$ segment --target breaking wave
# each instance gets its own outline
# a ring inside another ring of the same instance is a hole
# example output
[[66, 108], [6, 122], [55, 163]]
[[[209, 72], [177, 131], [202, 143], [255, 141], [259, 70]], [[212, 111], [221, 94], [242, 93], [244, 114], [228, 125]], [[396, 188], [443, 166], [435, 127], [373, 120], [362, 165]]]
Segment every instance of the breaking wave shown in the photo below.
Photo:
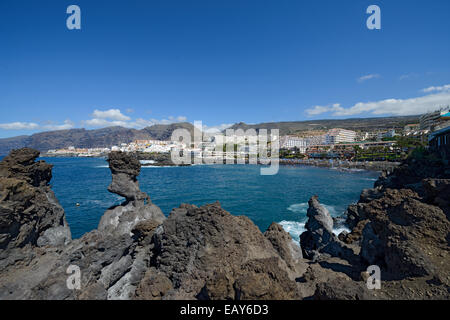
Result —
[[[306, 230], [305, 226], [305, 222], [289, 221], [284, 220], [278, 223], [283, 227], [283, 229], [287, 232], [288, 232], [295, 241], [299, 241], [300, 237], [301, 234]], [[348, 228], [340, 226], [340, 227], [333, 229], [333, 234], [338, 235], [344, 231], [351, 232]]]
[[[301, 213], [306, 215], [308, 207], [309, 206], [307, 202], [303, 202], [305, 203], [294, 204], [288, 207], [287, 210], [288, 210], [295, 213]], [[321, 203], [329, 212], [331, 216], [336, 216], [337, 214], [336, 208], [333, 206]]]

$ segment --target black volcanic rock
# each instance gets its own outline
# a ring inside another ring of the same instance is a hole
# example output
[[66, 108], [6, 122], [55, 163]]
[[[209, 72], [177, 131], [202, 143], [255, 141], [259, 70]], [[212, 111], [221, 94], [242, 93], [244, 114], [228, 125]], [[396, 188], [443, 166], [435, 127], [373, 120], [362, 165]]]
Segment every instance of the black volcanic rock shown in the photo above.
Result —
[[314, 299], [317, 300], [374, 300], [375, 298], [371, 292], [367, 289], [364, 283], [352, 281], [344, 280], [338, 278], [331, 281], [319, 283], [314, 294]]
[[[450, 224], [445, 210], [448, 204], [448, 182], [445, 177], [423, 181], [423, 196], [408, 188], [393, 189], [380, 185], [375, 190], [363, 192], [360, 202], [351, 208], [353, 231], [344, 238], [354, 237], [353, 245], [345, 246], [332, 232], [333, 220], [315, 196], [309, 202], [307, 230], [301, 237], [301, 243], [305, 256], [314, 260], [302, 260], [298, 247], [293, 246], [291, 237], [277, 224], [273, 223], [264, 234], [247, 218], [234, 216], [222, 209], [219, 203], [202, 206], [182, 205], [165, 218], [162, 213], [139, 188], [137, 182], [140, 166], [134, 155], [115, 153], [110, 158], [111, 171], [116, 183], [110, 189], [126, 196], [124, 204], [110, 209], [104, 215], [98, 229], [85, 234], [82, 238], [70, 241], [63, 234], [66, 227], [64, 213], [48, 185], [51, 177], [51, 166], [43, 162], [36, 162], [37, 151], [25, 149], [13, 152], [0, 165], [0, 300], [17, 299], [274, 299], [449, 299], [450, 276], [449, 255]], [[371, 264], [377, 264], [381, 270], [381, 289], [372, 291], [365, 284], [369, 276], [365, 269]], [[80, 268], [81, 284], [79, 291], [68, 287], [68, 278], [73, 267]]]
[[0, 177], [7, 178], [11, 178], [23, 180], [35, 187], [44, 186], [48, 185], [52, 177], [51, 168], [52, 170], [52, 165], [48, 164], [43, 161], [35, 162], [35, 160], [39, 157], [40, 153], [39, 151], [28, 148], [18, 150], [14, 150], [0, 162]]
[[307, 211], [308, 220], [304, 227], [308, 230], [301, 234], [300, 239], [300, 243], [304, 257], [316, 261], [320, 254], [325, 253], [337, 257], [352, 257], [352, 251], [346, 247], [336, 236], [333, 232], [333, 220], [327, 209], [319, 203], [317, 196], [314, 196], [308, 201], [309, 207]]
[[19, 248], [29, 244], [33, 246], [60, 245], [68, 243], [71, 239], [70, 230], [65, 219], [64, 211], [48, 184], [51, 179], [51, 170], [52, 166], [42, 161], [34, 162], [39, 155], [38, 151], [30, 149], [14, 150], [0, 162], [0, 249]]
[[446, 258], [448, 247], [447, 237], [450, 231], [450, 224], [444, 212], [437, 206], [430, 205], [421, 201], [417, 194], [408, 189], [387, 189], [382, 198], [374, 200], [364, 206], [364, 210], [369, 222], [362, 233], [362, 241], [361, 256], [369, 263], [385, 266], [387, 271], [395, 278], [401, 279], [412, 276], [425, 276], [445, 272], [450, 277], [450, 268], [444, 268], [434, 260], [438, 257]]
[[[44, 251], [36, 249], [19, 250], [14, 261], [10, 256], [0, 256], [0, 299], [191, 299], [298, 299], [302, 297], [295, 279], [306, 270], [306, 264], [301, 258], [296, 260], [287, 251], [283, 254], [296, 267], [290, 268], [271, 243], [248, 218], [233, 216], [221, 208], [218, 203], [201, 207], [186, 205], [174, 210], [169, 218], [162, 224], [150, 219], [139, 222], [133, 229], [132, 235], [93, 230], [59, 250], [49, 248]], [[72, 290], [67, 287], [68, 268], [72, 266], [80, 267], [81, 274], [81, 290]], [[271, 238], [277, 238], [278, 247], [287, 247], [282, 242], [289, 238], [276, 236], [281, 230], [270, 228]], [[304, 271], [299, 273], [292, 269]]]
[[430, 162], [425, 159], [409, 159], [390, 174], [383, 173], [373, 189], [364, 191], [358, 204], [349, 209], [349, 220], [353, 229], [346, 239], [352, 241], [359, 239], [361, 247], [359, 256], [366, 265], [377, 265], [381, 268], [382, 278], [382, 288], [379, 293], [387, 298], [402, 299], [450, 299], [450, 273], [449, 255], [450, 235], [449, 207], [450, 199], [449, 192], [448, 166], [435, 160]]
[[140, 172], [141, 166], [139, 161], [136, 155], [120, 152], [111, 152], [108, 159], [109, 164], [112, 175], [112, 181], [107, 191], [123, 196], [127, 200], [122, 204], [108, 209], [102, 217], [97, 230], [104, 232], [122, 234], [131, 234], [133, 229], [140, 221], [151, 220], [161, 223], [166, 219], [160, 208], [152, 204], [148, 195], [140, 190], [137, 178]]
[[[219, 202], [198, 208], [190, 205], [184, 205], [174, 210], [163, 224], [155, 230], [152, 242], [154, 243], [152, 267], [146, 277], [150, 280], [140, 283], [141, 298], [188, 299], [291, 299], [299, 297], [292, 272], [271, 243], [248, 218], [234, 216], [222, 209]], [[295, 261], [288, 249], [284, 254], [294, 265]]]
[[[7, 178], [0, 177], [1, 183], [0, 220], [2, 247], [0, 251], [0, 300], [12, 299], [129, 299], [134, 297], [136, 288], [148, 268], [150, 257], [149, 243], [143, 242], [147, 235], [165, 218], [159, 208], [147, 201], [147, 197], [134, 197], [135, 201], [127, 202], [122, 206], [108, 210], [103, 218], [102, 228], [85, 234], [82, 238], [70, 241], [58, 241], [58, 247], [52, 246], [63, 228], [67, 227], [62, 209], [48, 186], [44, 183], [38, 187], [33, 187], [26, 181], [9, 177], [11, 170], [5, 170], [10, 167], [2, 163], [2, 172]], [[39, 152], [24, 149], [13, 153], [6, 160], [6, 164], [13, 164], [14, 172], [30, 172], [33, 177], [36, 170], [16, 169], [21, 165], [32, 168], [36, 165], [32, 160]], [[114, 172], [124, 174], [131, 180], [140, 172], [138, 164], [123, 153], [112, 158], [112, 167]], [[78, 291], [68, 287], [68, 270], [74, 267], [79, 268], [81, 275], [81, 286]], [[51, 170], [51, 166], [38, 162], [41, 167]], [[142, 226], [143, 222], [153, 225], [152, 229]]]
[[143, 193], [140, 190], [137, 178], [140, 172], [141, 166], [139, 160], [134, 155], [120, 152], [111, 152], [108, 159], [110, 169], [112, 174], [112, 181], [107, 190], [118, 195], [125, 197], [127, 201], [143, 200], [148, 197]]
[[301, 250], [299, 246], [293, 242], [292, 237], [284, 230], [282, 226], [276, 223], [272, 223], [263, 235], [271, 242], [273, 246], [279, 254], [281, 258], [285, 260], [289, 267], [294, 268], [299, 260], [303, 258]]

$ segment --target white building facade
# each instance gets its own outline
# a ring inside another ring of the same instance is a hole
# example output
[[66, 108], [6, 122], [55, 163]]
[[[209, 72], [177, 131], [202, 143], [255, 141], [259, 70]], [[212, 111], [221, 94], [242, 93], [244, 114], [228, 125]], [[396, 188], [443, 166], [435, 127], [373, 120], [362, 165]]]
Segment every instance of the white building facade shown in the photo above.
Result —
[[301, 153], [305, 153], [308, 146], [308, 140], [305, 138], [298, 137], [294, 136], [283, 136], [280, 140], [280, 147], [285, 149], [289, 149], [298, 148], [300, 152]]
[[325, 144], [332, 145], [340, 143], [348, 143], [355, 142], [357, 133], [355, 131], [338, 128], [334, 128], [336, 129], [330, 129], [327, 133], [325, 139]]

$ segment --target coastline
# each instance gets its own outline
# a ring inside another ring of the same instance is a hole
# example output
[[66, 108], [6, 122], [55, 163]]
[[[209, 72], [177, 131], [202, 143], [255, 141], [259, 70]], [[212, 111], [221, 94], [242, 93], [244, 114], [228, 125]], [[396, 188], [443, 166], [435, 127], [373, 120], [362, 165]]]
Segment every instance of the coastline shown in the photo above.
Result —
[[[279, 159], [279, 165], [296, 166], [300, 165], [303, 166], [311, 166], [325, 168], [344, 170], [360, 170], [380, 172], [385, 171], [389, 173], [399, 166], [400, 162], [379, 161], [357, 162], [345, 160], [323, 160], [311, 159], [307, 160], [295, 159]], [[60, 155], [48, 154], [42, 153], [39, 158], [105, 158], [106, 160], [107, 155], [85, 156], [81, 157], [74, 154]], [[165, 159], [155, 159], [156, 162], [147, 164], [143, 162], [141, 164], [143, 167], [148, 166], [157, 167], [178, 166], [171, 163]], [[143, 161], [148, 161], [147, 157], [139, 157]], [[191, 166], [186, 164], [180, 166]], [[223, 165], [226, 165], [225, 160]]]
[[[449, 299], [450, 270], [447, 261], [450, 204], [448, 198], [450, 184], [449, 167], [426, 157], [411, 158], [389, 174], [383, 173], [372, 188], [363, 190], [358, 203], [348, 206], [346, 224], [350, 231], [332, 232], [339, 223], [315, 194], [308, 202], [306, 230], [301, 233], [299, 247], [281, 224], [273, 222], [264, 232], [246, 216], [236, 216], [227, 211], [217, 202], [200, 206], [181, 204], [166, 217], [161, 210], [139, 186], [137, 178], [141, 171], [140, 160], [134, 155], [119, 152], [110, 154], [108, 160], [112, 178], [107, 190], [126, 199], [123, 203], [109, 208], [104, 213], [97, 228], [78, 239], [73, 239], [64, 209], [51, 189], [52, 165], [38, 159], [39, 151], [21, 148], [0, 161], [0, 192], [6, 195], [0, 202], [3, 212], [0, 226], [6, 231], [0, 238], [0, 299], [67, 300], [71, 299], [110, 300], [120, 299], [169, 300], [224, 300], [237, 299], [260, 300], [325, 300]], [[72, 265], [83, 271], [79, 292], [67, 287], [67, 270]], [[367, 284], [370, 266], [377, 266], [382, 274], [382, 285], [375, 293]], [[27, 277], [29, 265], [33, 266], [34, 278]], [[19, 233], [10, 228], [11, 222], [19, 226]], [[195, 269], [188, 268], [191, 263], [195, 265]]]
[[308, 160], [292, 159], [280, 159], [280, 164], [285, 165], [300, 165], [320, 167], [333, 168], [339, 169], [358, 170], [374, 171], [379, 172], [384, 171], [391, 172], [402, 163], [397, 162], [379, 161], [362, 162], [358, 162], [343, 160], [320, 160], [312, 159]]

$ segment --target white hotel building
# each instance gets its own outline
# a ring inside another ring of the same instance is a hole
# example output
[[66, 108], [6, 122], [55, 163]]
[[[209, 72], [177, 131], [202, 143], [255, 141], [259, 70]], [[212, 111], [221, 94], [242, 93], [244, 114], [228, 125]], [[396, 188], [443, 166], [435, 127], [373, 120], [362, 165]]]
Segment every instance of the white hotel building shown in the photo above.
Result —
[[308, 139], [303, 138], [294, 136], [283, 136], [282, 138], [281, 136], [280, 146], [281, 148], [288, 149], [298, 148], [300, 152], [301, 153], [305, 153], [308, 146], [309, 146]]
[[348, 143], [355, 142], [356, 140], [356, 135], [357, 135], [355, 131], [348, 130], [339, 128], [334, 128], [336, 129], [330, 129], [327, 133], [325, 139], [325, 144], [330, 145], [332, 145], [340, 143]]

